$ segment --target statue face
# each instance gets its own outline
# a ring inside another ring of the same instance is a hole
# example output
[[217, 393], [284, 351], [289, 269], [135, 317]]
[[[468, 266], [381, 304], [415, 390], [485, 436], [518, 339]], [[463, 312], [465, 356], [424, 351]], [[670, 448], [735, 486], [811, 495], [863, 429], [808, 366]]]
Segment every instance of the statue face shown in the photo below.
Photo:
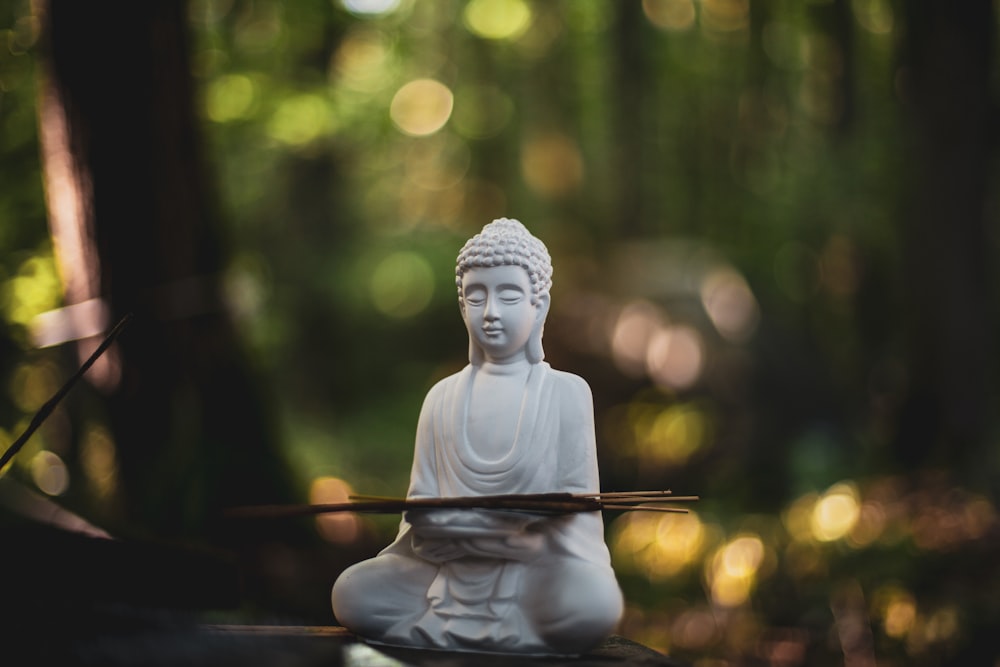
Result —
[[481, 348], [487, 360], [496, 363], [507, 363], [525, 359], [525, 348], [535, 326], [544, 317], [547, 300], [543, 298], [538, 305], [531, 304], [531, 285], [527, 272], [520, 266], [472, 267], [462, 276], [463, 316], [470, 335]]

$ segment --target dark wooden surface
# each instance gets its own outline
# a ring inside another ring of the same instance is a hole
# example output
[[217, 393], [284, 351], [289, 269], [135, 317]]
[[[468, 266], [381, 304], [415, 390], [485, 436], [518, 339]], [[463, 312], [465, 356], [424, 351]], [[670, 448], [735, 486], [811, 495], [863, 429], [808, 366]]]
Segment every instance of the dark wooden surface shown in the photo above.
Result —
[[591, 652], [580, 656], [550, 657], [452, 652], [369, 645], [338, 626], [280, 626], [214, 625], [193, 621], [193, 617], [164, 612], [123, 607], [88, 609], [57, 606], [47, 610], [35, 609], [30, 616], [4, 625], [7, 638], [0, 649], [4, 656], [17, 656], [18, 660], [7, 664], [57, 664], [61, 667], [155, 667], [181, 665], [188, 667], [404, 667], [684, 667], [669, 657], [625, 638], [613, 636]]
[[619, 636], [612, 636], [600, 646], [587, 654], [576, 657], [544, 657], [410, 650], [398, 648], [364, 646], [364, 650], [357, 650], [350, 646], [345, 649], [345, 662], [352, 667], [382, 667], [381, 656], [388, 656], [408, 665], [423, 667], [497, 667], [527, 666], [550, 667], [608, 667], [617, 666], [656, 667], [682, 667], [678, 663], [658, 652]]

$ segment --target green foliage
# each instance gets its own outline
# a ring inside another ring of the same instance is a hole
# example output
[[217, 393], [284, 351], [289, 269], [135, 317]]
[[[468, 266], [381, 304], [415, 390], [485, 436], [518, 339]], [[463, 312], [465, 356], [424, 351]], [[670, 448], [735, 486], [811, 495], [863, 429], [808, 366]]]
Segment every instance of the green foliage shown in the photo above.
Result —
[[[27, 417], [40, 405], [38, 394], [52, 387], [51, 355], [31, 349], [29, 325], [34, 316], [61, 303], [61, 288], [48, 236], [40, 164], [35, 103], [38, 95], [34, 62], [31, 56], [37, 37], [37, 23], [30, 13], [30, 2], [13, 2], [0, 5], [0, 157], [0, 312], [0, 447], [5, 448], [27, 425]], [[41, 449], [45, 434], [40, 434], [20, 459], [24, 461]]]

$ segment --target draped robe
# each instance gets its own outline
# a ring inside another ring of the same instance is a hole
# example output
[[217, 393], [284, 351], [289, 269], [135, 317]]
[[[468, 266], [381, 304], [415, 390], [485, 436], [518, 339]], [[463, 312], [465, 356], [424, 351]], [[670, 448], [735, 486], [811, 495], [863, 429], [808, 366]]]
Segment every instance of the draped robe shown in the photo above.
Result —
[[[574, 609], [538, 609], [538, 596], [525, 606], [526, 583], [565, 581], [557, 575], [573, 570], [566, 566], [586, 564], [586, 580], [568, 583], [585, 588], [598, 580], [600, 591], [613, 591], [614, 600], [592, 600], [613, 610], [621, 602], [604, 539], [602, 518], [597, 512], [541, 517], [532, 515], [484, 510], [434, 510], [422, 515], [411, 511], [404, 516], [396, 540], [369, 563], [394, 555], [427, 563], [429, 586], [411, 599], [395, 599], [400, 612], [375, 640], [387, 643], [455, 649], [541, 653], [559, 652], [546, 642], [542, 618], [569, 626], [579, 604], [563, 605]], [[599, 489], [591, 394], [588, 385], [578, 376], [554, 370], [545, 362], [533, 364], [527, 380], [514, 440], [508, 452], [493, 461], [478, 454], [466, 432], [472, 381], [477, 369], [471, 365], [435, 385], [426, 397], [419, 420], [408, 498], [559, 492], [596, 493]], [[422, 547], [438, 538], [455, 545], [466, 555], [439, 560], [427, 557]]]

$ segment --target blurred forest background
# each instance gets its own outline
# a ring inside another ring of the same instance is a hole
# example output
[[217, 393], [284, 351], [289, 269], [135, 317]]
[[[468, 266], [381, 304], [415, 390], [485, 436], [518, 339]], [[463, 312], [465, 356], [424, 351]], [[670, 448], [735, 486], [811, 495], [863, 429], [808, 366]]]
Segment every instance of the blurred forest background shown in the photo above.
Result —
[[585, 376], [593, 388], [604, 489], [660, 489], [702, 496], [689, 515], [607, 514], [608, 540], [629, 607], [620, 633], [698, 665], [995, 664], [1000, 605], [998, 328], [997, 16], [995, 3], [873, 0], [204, 0], [114, 3], [0, 1], [0, 443], [6, 447], [121, 315], [136, 314], [119, 341], [3, 473], [118, 535], [237, 548], [259, 585], [255, 612], [332, 624], [326, 596], [339, 568], [375, 552], [393, 536], [396, 520], [333, 516], [283, 527], [235, 527], [220, 514], [240, 503], [338, 501], [351, 492], [402, 495], [406, 490], [415, 422], [423, 395], [434, 381], [466, 364], [466, 338], [456, 305], [453, 262], [462, 242], [495, 217], [517, 217], [548, 245], [556, 269], [545, 350], [553, 366]]

